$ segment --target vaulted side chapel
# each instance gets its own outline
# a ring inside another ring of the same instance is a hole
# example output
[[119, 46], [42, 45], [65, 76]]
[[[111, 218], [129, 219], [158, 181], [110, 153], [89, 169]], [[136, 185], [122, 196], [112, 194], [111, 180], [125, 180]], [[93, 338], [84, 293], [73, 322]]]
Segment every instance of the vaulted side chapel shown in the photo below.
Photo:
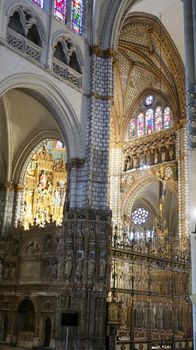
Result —
[[0, 349], [110, 350], [191, 350], [195, 348], [196, 320], [196, 152], [196, 5], [194, 0], [0, 0]]

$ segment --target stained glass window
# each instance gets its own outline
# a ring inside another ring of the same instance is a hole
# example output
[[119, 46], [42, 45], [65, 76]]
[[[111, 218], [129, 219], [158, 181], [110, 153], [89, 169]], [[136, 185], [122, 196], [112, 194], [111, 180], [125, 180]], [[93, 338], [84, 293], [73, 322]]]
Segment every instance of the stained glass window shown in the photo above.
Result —
[[159, 105], [156, 109], [155, 114], [155, 131], [160, 131], [162, 128], [162, 109]]
[[166, 107], [164, 111], [164, 128], [169, 128], [171, 125], [171, 109], [168, 107]]
[[143, 208], [139, 207], [140, 208], [135, 209], [132, 214], [132, 220], [135, 225], [136, 225], [140, 224], [138, 225], [145, 224], [147, 222], [149, 214], [147, 210]]
[[66, 0], [55, 0], [54, 5], [54, 15], [58, 18], [63, 21], [65, 21], [66, 11]]
[[44, 7], [44, 0], [32, 0], [32, 2], [36, 4], [42, 8]]
[[154, 101], [154, 96], [153, 95], [149, 95], [146, 99], [145, 102], [146, 106], [150, 106]]
[[[149, 95], [143, 102], [143, 106], [141, 108], [140, 112], [136, 118], [134, 118], [130, 119], [129, 130], [129, 138], [136, 137], [134, 136], [140, 137], [146, 135], [150, 135], [155, 132], [159, 132], [162, 130], [170, 128], [172, 125], [172, 111], [170, 107], [163, 108], [161, 105], [157, 104], [154, 96], [153, 95]], [[149, 105], [150, 107], [147, 106]]]
[[131, 119], [130, 124], [130, 136], [133, 137], [136, 135], [136, 130], [135, 119]]
[[151, 134], [153, 131], [153, 109], [148, 109], [145, 116], [146, 128], [146, 134]]
[[144, 135], [144, 114], [142, 113], [140, 113], [137, 118], [137, 136], [140, 136]]
[[82, 32], [82, 26], [83, 4], [83, 0], [72, 0], [72, 28], [77, 34], [81, 34]]

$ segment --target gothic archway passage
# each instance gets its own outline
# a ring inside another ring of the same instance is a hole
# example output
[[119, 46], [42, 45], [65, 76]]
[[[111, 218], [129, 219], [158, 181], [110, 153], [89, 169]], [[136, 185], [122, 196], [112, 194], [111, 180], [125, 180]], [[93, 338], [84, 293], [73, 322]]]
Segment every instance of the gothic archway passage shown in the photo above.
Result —
[[45, 347], [49, 347], [51, 338], [51, 319], [49, 318], [48, 317], [45, 321], [45, 336], [44, 345]]
[[9, 322], [8, 317], [6, 314], [3, 321], [3, 341], [7, 341], [6, 340], [8, 333], [8, 326]]
[[42, 142], [34, 151], [28, 163], [25, 175], [24, 204], [24, 217], [23, 224], [25, 229], [29, 229], [30, 225], [38, 225], [42, 227], [49, 222], [55, 221], [57, 225], [61, 224], [63, 217], [63, 208], [65, 200], [67, 175], [66, 168], [66, 151], [62, 142], [58, 140], [47, 139]]
[[26, 299], [19, 304], [19, 306], [17, 312], [17, 324], [19, 332], [30, 332], [34, 333], [34, 332], [35, 324], [34, 326], [35, 320], [35, 312], [33, 303], [30, 300]]

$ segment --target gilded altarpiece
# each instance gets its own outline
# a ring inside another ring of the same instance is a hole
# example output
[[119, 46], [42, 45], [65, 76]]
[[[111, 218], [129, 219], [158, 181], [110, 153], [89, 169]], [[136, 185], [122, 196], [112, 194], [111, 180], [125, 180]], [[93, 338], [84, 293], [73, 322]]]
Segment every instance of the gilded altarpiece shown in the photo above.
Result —
[[66, 152], [64, 146], [60, 141], [50, 140], [46, 140], [33, 155], [28, 165], [25, 177], [24, 206], [24, 228], [29, 230], [29, 226], [35, 223], [43, 227], [47, 222], [56, 221], [57, 225], [62, 224], [63, 214], [63, 207], [65, 199], [66, 191], [67, 174], [66, 167]]

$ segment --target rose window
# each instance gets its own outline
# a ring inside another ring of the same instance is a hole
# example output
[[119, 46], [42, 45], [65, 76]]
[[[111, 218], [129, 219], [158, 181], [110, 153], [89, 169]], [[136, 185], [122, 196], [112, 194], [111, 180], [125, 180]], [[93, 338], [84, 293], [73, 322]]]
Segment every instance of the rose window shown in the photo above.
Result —
[[134, 210], [132, 214], [132, 222], [136, 225], [138, 225], [145, 224], [148, 220], [149, 213], [148, 212], [145, 208], [138, 208]]

